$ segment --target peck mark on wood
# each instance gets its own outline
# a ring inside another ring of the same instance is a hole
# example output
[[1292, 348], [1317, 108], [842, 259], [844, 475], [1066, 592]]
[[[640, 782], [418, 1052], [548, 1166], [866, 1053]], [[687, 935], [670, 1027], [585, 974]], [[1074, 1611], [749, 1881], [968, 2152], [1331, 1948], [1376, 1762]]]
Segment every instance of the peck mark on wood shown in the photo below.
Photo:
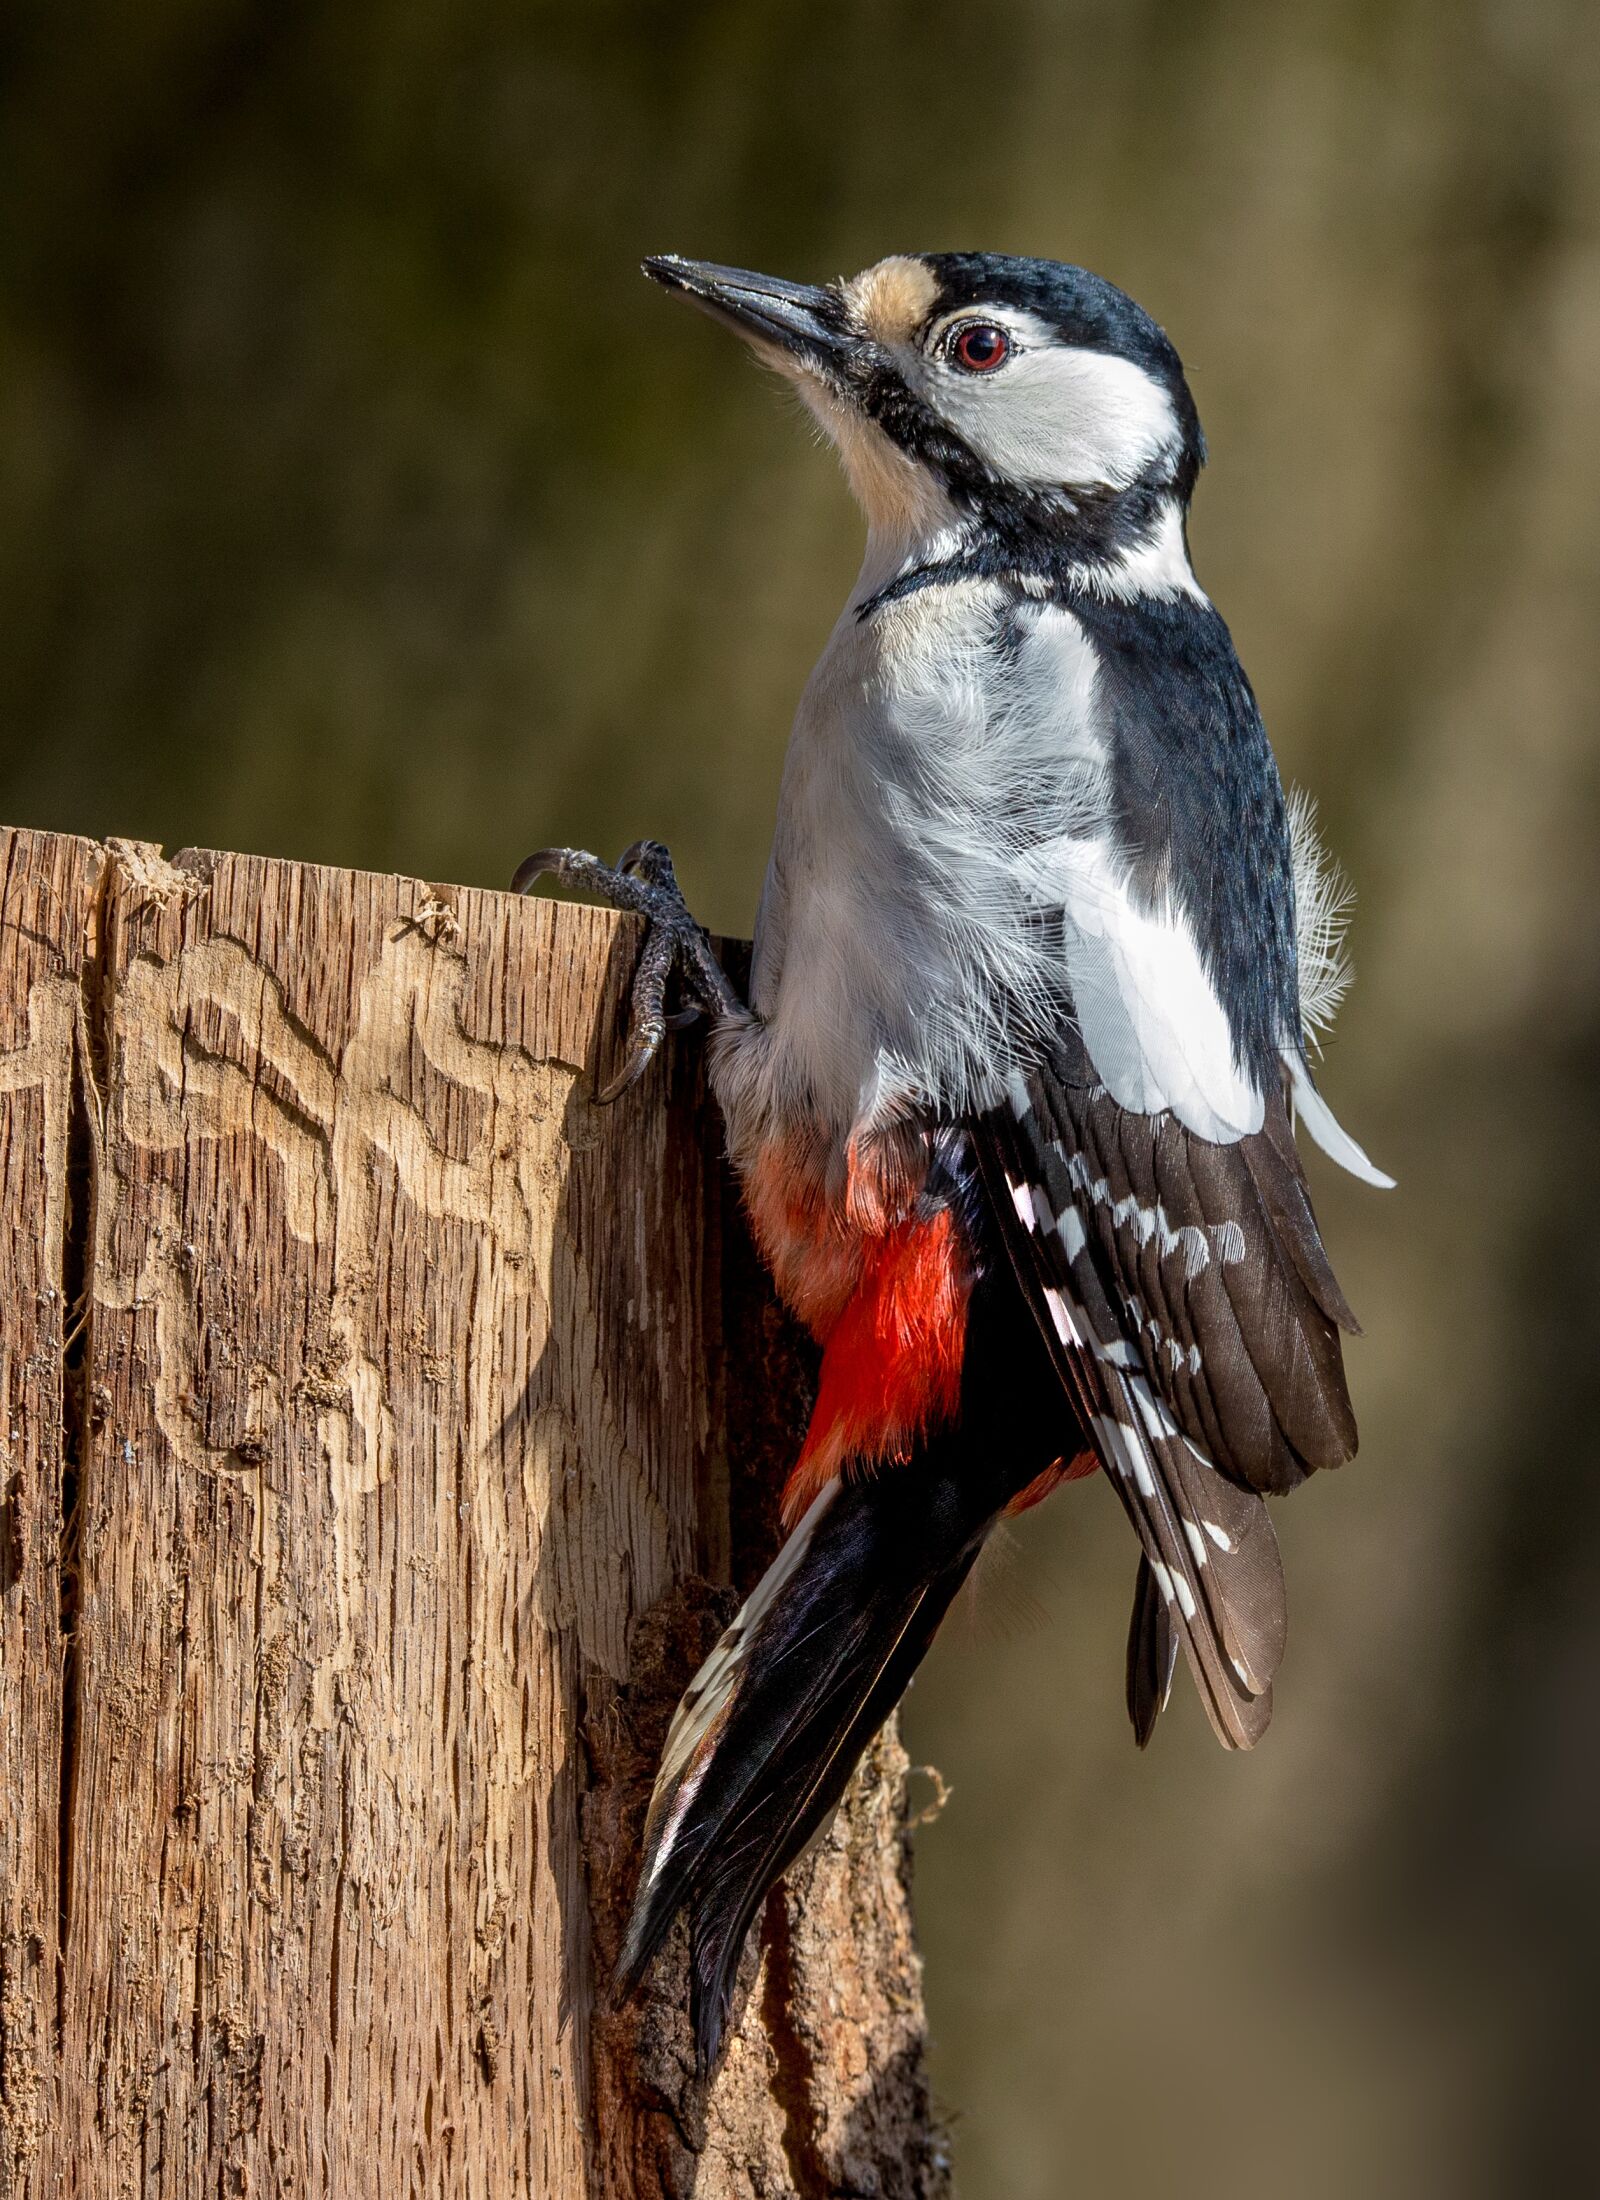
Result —
[[730, 2055], [707, 2100], [692, 2086], [680, 1949], [637, 2010], [606, 2002], [655, 1753], [677, 1691], [771, 1536], [770, 1491], [793, 1444], [808, 1371], [742, 1236], [690, 1045], [611, 1111], [588, 1097], [614, 1046], [636, 934], [602, 911], [291, 864], [15, 832], [0, 845], [0, 1899], [0, 2200], [211, 2195], [617, 2196], [936, 2195], [946, 2183], [923, 2078], [920, 1982], [907, 1911], [903, 1756], [891, 1733], [875, 1749], [829, 1842], [770, 1907]]

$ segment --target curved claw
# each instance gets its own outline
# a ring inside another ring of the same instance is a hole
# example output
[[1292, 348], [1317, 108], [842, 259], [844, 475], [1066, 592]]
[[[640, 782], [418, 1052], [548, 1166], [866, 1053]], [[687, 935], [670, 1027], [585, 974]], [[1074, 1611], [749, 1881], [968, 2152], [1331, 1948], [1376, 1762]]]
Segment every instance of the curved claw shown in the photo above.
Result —
[[[702, 932], [685, 907], [669, 850], [658, 841], [641, 837], [624, 851], [613, 868], [585, 851], [559, 847], [543, 848], [526, 857], [513, 876], [512, 891], [525, 895], [546, 874], [646, 919], [647, 933], [632, 980], [631, 1017], [625, 1056], [616, 1073], [595, 1097], [597, 1105], [609, 1105], [642, 1077], [658, 1052], [665, 1032], [685, 1029], [705, 1016], [713, 1018], [738, 1013], [744, 1007]], [[666, 1013], [664, 996], [673, 971], [677, 970], [686, 999], [671, 1014]]]
[[563, 860], [569, 851], [552, 847], [535, 851], [522, 860], [513, 875], [509, 891], [520, 895], [527, 894], [541, 877], [548, 874], [560, 874], [563, 869]]
[[639, 1032], [633, 1036], [627, 1054], [617, 1072], [594, 1096], [594, 1105], [608, 1107], [638, 1082], [652, 1062], [659, 1048], [661, 1034], [658, 1029], [655, 1033]]
[[631, 1016], [625, 1057], [616, 1074], [597, 1096], [598, 1104], [609, 1105], [643, 1075], [659, 1049], [666, 1027], [664, 992], [675, 961], [677, 941], [672, 931], [658, 924], [649, 932], [635, 968], [631, 989]]
[[636, 877], [653, 886], [676, 889], [676, 881], [671, 856], [665, 845], [646, 836], [632, 843], [618, 858], [616, 868], [618, 872]]
[[581, 891], [594, 894], [609, 906], [653, 919], [658, 913], [658, 890], [641, 870], [614, 869], [586, 851], [557, 847], [535, 851], [519, 865], [512, 882], [512, 891], [525, 895], [542, 875], [550, 875]]

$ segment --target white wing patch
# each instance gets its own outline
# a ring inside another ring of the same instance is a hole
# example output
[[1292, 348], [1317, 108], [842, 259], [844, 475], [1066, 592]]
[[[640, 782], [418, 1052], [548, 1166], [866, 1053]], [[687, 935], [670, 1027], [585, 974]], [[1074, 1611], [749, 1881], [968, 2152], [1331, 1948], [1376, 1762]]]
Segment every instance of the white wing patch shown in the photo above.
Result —
[[1265, 1098], [1236, 1060], [1232, 1032], [1186, 917], [1174, 906], [1147, 912], [1137, 906], [1109, 836], [1085, 837], [1069, 834], [1030, 852], [1024, 862], [1028, 883], [1039, 899], [1057, 903], [1065, 914], [1067, 963], [1079, 1027], [1095, 1071], [1119, 1105], [1144, 1115], [1170, 1109], [1190, 1132], [1214, 1142], [1230, 1143], [1261, 1129]]

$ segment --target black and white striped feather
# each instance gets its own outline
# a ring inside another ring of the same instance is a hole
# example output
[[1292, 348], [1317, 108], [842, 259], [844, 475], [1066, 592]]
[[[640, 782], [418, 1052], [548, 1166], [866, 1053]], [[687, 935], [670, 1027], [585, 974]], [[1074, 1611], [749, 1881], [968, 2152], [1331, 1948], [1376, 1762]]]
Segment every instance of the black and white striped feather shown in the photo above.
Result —
[[1282, 1571], [1262, 1493], [1290, 1489], [1314, 1469], [1350, 1457], [1356, 1436], [1341, 1364], [1339, 1330], [1355, 1326], [1317, 1237], [1281, 1095], [1272, 1095], [1261, 1132], [1226, 1146], [1199, 1139], [1170, 1117], [1120, 1109], [1096, 1080], [1076, 1034], [1068, 1032], [1050, 1063], [1015, 1081], [1008, 1104], [985, 1117], [975, 1137], [991, 1207], [1068, 1394], [1139, 1537], [1143, 1553], [1129, 1640], [1129, 1711], [1142, 1742], [1166, 1698], [1177, 1642], [1183, 1642], [1213, 1726], [1227, 1745], [1248, 1748], [1265, 1729], [1286, 1627]]

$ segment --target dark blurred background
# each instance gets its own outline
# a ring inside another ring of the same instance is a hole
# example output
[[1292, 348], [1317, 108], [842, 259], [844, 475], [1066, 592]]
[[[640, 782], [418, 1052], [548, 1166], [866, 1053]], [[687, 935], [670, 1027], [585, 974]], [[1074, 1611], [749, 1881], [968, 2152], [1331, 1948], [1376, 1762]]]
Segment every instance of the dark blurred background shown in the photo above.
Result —
[[730, 341], [641, 282], [638, 255], [668, 248], [816, 279], [899, 249], [993, 247], [1082, 260], [1132, 290], [1168, 326], [1189, 366], [1214, 455], [1194, 516], [1196, 564], [1233, 625], [1288, 774], [1306, 783], [1359, 887], [1356, 986], [1325, 1068], [1326, 1089], [1401, 1188], [1382, 1198], [1311, 1162], [1327, 1235], [1369, 1334], [1351, 1352], [1364, 1453], [1281, 1511], [1295, 1625], [1274, 1730], [1253, 1760], [1224, 1760], [1182, 1684], [1149, 1756], [1131, 1749], [1119, 1697], [1132, 1545], [1098, 1483], [1067, 1490], [1019, 1531], [1020, 1629], [957, 1617], [912, 1698], [908, 1738], [953, 1787], [917, 1863], [938, 2091], [953, 2119], [964, 2200], [1523, 2195], [1593, 2188], [1600, 1900], [1595, 1715], [1600, 1639], [1596, 837], [1600, 628], [1600, 14], [1589, 0], [1029, 0], [553, 6], [530, 0], [13, 3], [0, 22], [4, 82], [0, 401], [0, 816], [17, 823], [205, 843], [495, 884], [534, 843], [669, 838], [697, 911], [729, 931], [751, 924], [789, 713], [854, 573], [859, 528], [831, 462]]

